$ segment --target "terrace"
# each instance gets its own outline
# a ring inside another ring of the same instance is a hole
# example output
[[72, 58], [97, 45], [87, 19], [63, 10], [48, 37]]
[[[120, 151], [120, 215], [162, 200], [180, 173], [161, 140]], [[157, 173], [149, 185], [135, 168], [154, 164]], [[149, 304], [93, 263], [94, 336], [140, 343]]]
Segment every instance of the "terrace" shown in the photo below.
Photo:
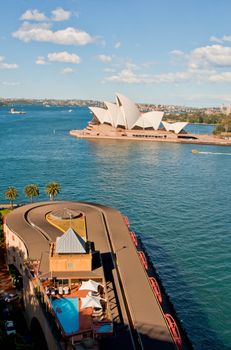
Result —
[[52, 315], [57, 326], [64, 338], [71, 337], [73, 342], [79, 341], [86, 336], [92, 338], [100, 338], [105, 335], [109, 335], [113, 333], [113, 327], [110, 313], [104, 287], [103, 288], [102, 279], [95, 280], [73, 279], [59, 279], [55, 278], [42, 280], [37, 278], [34, 281], [35, 288], [40, 291], [37, 295], [42, 303], [44, 304], [46, 311]]

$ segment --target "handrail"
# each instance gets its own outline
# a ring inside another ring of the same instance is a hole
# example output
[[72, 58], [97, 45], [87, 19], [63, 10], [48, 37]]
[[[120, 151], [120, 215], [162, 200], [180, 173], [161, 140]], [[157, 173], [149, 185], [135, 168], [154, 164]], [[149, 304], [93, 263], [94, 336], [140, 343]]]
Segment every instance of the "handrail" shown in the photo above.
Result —
[[142, 264], [144, 266], [145, 270], [148, 270], [148, 263], [145, 255], [143, 251], [138, 251], [138, 254]]
[[136, 247], [138, 246], [138, 242], [137, 237], [134, 231], [131, 231], [130, 234], [133, 242]]
[[182, 344], [182, 339], [178, 328], [176, 322], [172, 316], [171, 314], [166, 313], [165, 316], [166, 321], [173, 338], [178, 350], [182, 350], [183, 349]]
[[158, 283], [154, 277], [149, 277], [149, 281], [153, 291], [160, 304], [162, 304], [162, 297]]

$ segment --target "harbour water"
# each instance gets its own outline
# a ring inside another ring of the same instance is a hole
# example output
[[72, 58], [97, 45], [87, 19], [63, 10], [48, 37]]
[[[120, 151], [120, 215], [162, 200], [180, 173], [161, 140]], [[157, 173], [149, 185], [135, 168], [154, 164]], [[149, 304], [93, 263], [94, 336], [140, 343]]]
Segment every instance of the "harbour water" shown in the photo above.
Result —
[[[230, 147], [197, 145], [197, 149], [204, 153], [192, 154], [193, 145], [149, 142], [141, 142], [106, 140], [84, 140], [70, 137], [68, 133], [70, 129], [83, 129], [91, 118], [88, 108], [72, 107], [69, 113], [69, 107], [15, 106], [26, 111], [26, 115], [10, 115], [8, 107], [0, 107], [0, 138], [1, 142], [0, 165], [0, 202], [5, 202], [4, 192], [8, 186], [14, 186], [21, 192], [17, 202], [26, 202], [23, 192], [24, 185], [35, 183], [40, 187], [40, 200], [47, 199], [44, 189], [46, 184], [51, 181], [58, 181], [61, 185], [61, 192], [57, 199], [65, 199], [96, 202], [115, 207], [128, 216], [132, 227], [141, 237], [151, 258], [174, 305], [178, 315], [193, 344], [194, 348], [200, 350], [231, 350], [231, 310], [230, 306], [231, 286], [231, 266], [230, 251], [231, 239], [230, 200], [231, 161]], [[210, 133], [213, 126], [200, 125], [189, 126], [193, 132]]]

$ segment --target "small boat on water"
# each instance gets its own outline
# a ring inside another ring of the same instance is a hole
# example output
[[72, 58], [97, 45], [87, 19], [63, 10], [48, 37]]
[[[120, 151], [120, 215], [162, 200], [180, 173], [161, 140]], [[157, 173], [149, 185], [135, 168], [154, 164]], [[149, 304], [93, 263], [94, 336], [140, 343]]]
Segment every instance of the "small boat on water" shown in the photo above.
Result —
[[26, 114], [26, 112], [24, 111], [19, 111], [14, 108], [11, 108], [9, 112], [11, 114]]
[[199, 153], [199, 151], [195, 149], [192, 149], [192, 153], [195, 154]]

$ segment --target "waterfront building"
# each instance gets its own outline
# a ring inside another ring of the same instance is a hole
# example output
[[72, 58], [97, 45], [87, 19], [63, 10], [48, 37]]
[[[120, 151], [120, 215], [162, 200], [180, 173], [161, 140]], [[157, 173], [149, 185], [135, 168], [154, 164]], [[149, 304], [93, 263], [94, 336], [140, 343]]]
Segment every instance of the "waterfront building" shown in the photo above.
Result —
[[59, 201], [55, 202], [49, 201], [22, 206], [8, 214], [4, 224], [4, 228], [8, 265], [13, 265], [23, 282], [23, 303], [27, 322], [33, 334], [37, 334], [49, 350], [73, 350], [85, 345], [99, 349], [103, 341], [103, 348], [112, 349], [119, 349], [122, 343], [127, 350], [138, 349], [189, 349], [187, 337], [180, 335], [176, 324], [172, 324], [172, 319], [169, 315], [170, 309], [166, 309], [168, 302], [151, 273], [151, 268], [143, 251], [139, 251], [140, 247], [135, 233], [130, 231], [129, 221], [116, 210], [100, 205], [90, 203]]
[[[157, 130], [160, 128], [164, 112], [158, 111], [153, 111], [142, 113], [139, 110], [136, 104], [127, 97], [121, 94], [117, 93], [116, 96], [116, 103], [104, 102], [106, 108], [93, 107], [89, 107], [94, 116], [94, 121], [91, 123], [93, 124], [97, 122], [100, 124], [107, 124], [115, 128], [123, 128], [126, 130], [138, 129], [149, 130]], [[179, 134], [188, 123], [162, 123], [166, 131], [171, 131], [177, 134]]]

